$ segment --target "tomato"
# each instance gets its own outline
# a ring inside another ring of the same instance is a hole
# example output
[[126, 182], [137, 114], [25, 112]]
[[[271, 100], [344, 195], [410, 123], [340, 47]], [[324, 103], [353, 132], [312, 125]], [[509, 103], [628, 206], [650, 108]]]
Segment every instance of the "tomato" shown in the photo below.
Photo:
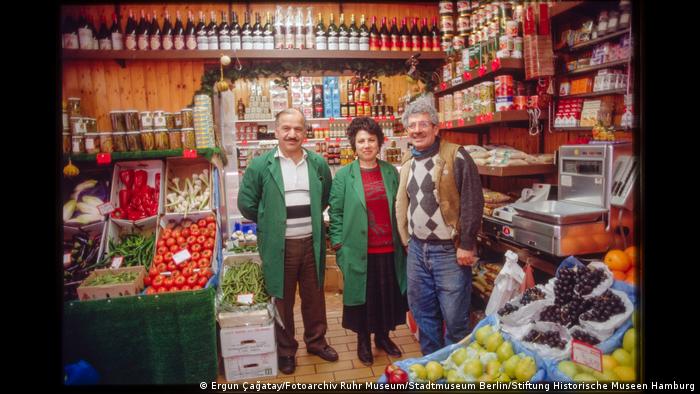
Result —
[[215, 242], [212, 238], [208, 238], [204, 243], [203, 245], [204, 249], [205, 249], [211, 252], [211, 250], [213, 250], [215, 243]]
[[191, 234], [190, 235], [190, 230], [187, 228], [186, 228], [181, 231], [181, 236], [185, 238], [188, 238]]
[[163, 262], [164, 263], [159, 263], [156, 267], [159, 273], [164, 272], [167, 270], [167, 264]]
[[195, 290], [201, 290], [202, 288], [201, 286], [197, 285], [195, 286], [193, 286], [192, 288], [193, 292]]
[[166, 241], [166, 246], [170, 247], [171, 246], [177, 244], [176, 239], [172, 238], [168, 238]]
[[187, 242], [185, 237], [179, 236], [180, 237], [177, 237], [176, 242], [179, 246], [180, 245], [184, 243], [186, 244]]
[[193, 274], [192, 268], [188, 265], [183, 268], [182, 271], [182, 275], [187, 278], [191, 277]]
[[161, 255], [156, 255], [153, 260], [153, 264], [156, 266], [161, 263], [163, 262], [163, 256]]
[[174, 284], [174, 280], [172, 277], [168, 277], [163, 280], [163, 285], [166, 289], [170, 289], [173, 285]]
[[197, 224], [199, 228], [203, 228], [207, 226], [207, 223], [205, 219], [202, 219], [198, 221]]
[[149, 269], [148, 276], [151, 277], [156, 277], [159, 273], [159, 272], [157, 268], [156, 264], [152, 264], [151, 268]]
[[152, 280], [151, 276], [145, 276], [144, 279], [144, 285], [146, 286], [150, 286], [152, 282]]
[[152, 286], [157, 290], [163, 286], [164, 281], [165, 277], [161, 275], [159, 275], [152, 279]]
[[196, 262], [197, 261], [201, 258], [201, 254], [199, 252], [195, 252], [191, 254], [191, 259]]
[[216, 223], [208, 223], [206, 227], [207, 227], [208, 230], [216, 230]]
[[192, 290], [190, 286], [186, 284], [187, 285], [183, 285], [180, 290], [183, 291], [188, 291]]
[[190, 248], [191, 252], [195, 253], [200, 251], [201, 249], [202, 251], [202, 245], [197, 243], [196, 243], [190, 246]]
[[149, 295], [156, 294], [157, 291], [152, 287], [148, 287], [146, 290], [146, 295]]
[[198, 277], [196, 273], [188, 278], [187, 279], [187, 285], [192, 286], [197, 285], [199, 277]]
[[162, 239], [157, 242], [157, 247], [160, 248], [166, 246], [165, 244], [165, 240]]
[[172, 273], [174, 271], [177, 269], [177, 265], [172, 261], [170, 261], [167, 265], [167, 270]]
[[198, 278], [197, 285], [198, 285], [202, 287], [205, 287], [208, 281], [208, 277], [206, 276], [201, 276]]
[[180, 270], [176, 268], [175, 270], [171, 271], [171, 276], [174, 278], [178, 278], [176, 277], [182, 276], [182, 274]]
[[178, 245], [181, 251], [182, 250], [183, 250], [188, 248], [188, 244], [185, 242], [183, 243]]
[[193, 236], [189, 236], [187, 239], [187, 243], [188, 245], [192, 245], [196, 243], [196, 241], [197, 237]]
[[164, 260], [167, 264], [168, 263], [173, 261], [173, 253], [169, 252], [164, 255]]
[[210, 259], [206, 258], [202, 258], [198, 260], [198, 266], [201, 268], [208, 268], [210, 265]]
[[166, 239], [170, 237], [172, 233], [172, 230], [170, 229], [165, 229], [163, 232], [162, 238], [166, 238]]
[[197, 262], [195, 260], [191, 260], [187, 262], [187, 267], [193, 270], [197, 268], [198, 268]]
[[161, 287], [159, 288], [158, 288], [156, 292], [159, 293], [164, 293], [168, 291], [165, 287]]
[[170, 252], [174, 254], [178, 252], [180, 249], [178, 245], [174, 244], [172, 245], [170, 245], [168, 249], [169, 251]]
[[206, 267], [208, 268], [202, 268], [199, 273], [200, 276], [205, 276], [208, 278], [209, 278], [214, 275], [213, 274], [210, 268]]
[[172, 237], [176, 239], [180, 237], [181, 235], [181, 230], [176, 228], [177, 229], [172, 232]]
[[207, 223], [211, 223], [216, 221], [216, 218], [212, 215], [209, 216], [205, 218], [205, 219]]
[[190, 232], [190, 236], [192, 236], [197, 237], [201, 235], [201, 231], [198, 229], [192, 229]]
[[174, 286], [170, 288], [169, 287], [168, 292], [175, 292], [179, 291], [179, 288], [176, 286]]
[[196, 242], [200, 244], [204, 244], [205, 243], [207, 239], [204, 235], [199, 235], [201, 236], [197, 237]]
[[212, 251], [210, 250], [204, 250], [201, 254], [202, 257], [205, 258], [210, 259], [212, 255]]
[[197, 224], [193, 224], [189, 226], [190, 233], [195, 230], [198, 230], [199, 228], [199, 226]]
[[157, 255], [165, 255], [168, 251], [168, 247], [164, 246], [160, 247], [158, 247], [157, 252], [156, 250]]
[[180, 275], [175, 278], [173, 284], [174, 282], [174, 285], [179, 287], [185, 284], [186, 284], [188, 279], [183, 276]]

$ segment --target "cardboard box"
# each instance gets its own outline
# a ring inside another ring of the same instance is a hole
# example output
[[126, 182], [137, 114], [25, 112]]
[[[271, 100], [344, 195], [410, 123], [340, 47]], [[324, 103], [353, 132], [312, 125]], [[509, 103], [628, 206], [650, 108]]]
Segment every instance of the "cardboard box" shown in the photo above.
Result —
[[250, 326], [256, 326], [269, 324], [273, 318], [270, 314], [267, 305], [264, 305], [258, 310], [234, 312], [228, 312], [222, 311], [217, 314], [217, 320], [221, 328], [230, 328]]
[[277, 355], [276, 350], [270, 353], [242, 356], [224, 358], [225, 377], [227, 381], [233, 381], [245, 379], [255, 379], [265, 377], [273, 377], [277, 375]]
[[[145, 170], [148, 174], [147, 184], [154, 188], [156, 174], [160, 174], [160, 185], [156, 185], [160, 188], [159, 199], [159, 204], [158, 213], [164, 213], [164, 196], [165, 192], [164, 183], [164, 162], [160, 160], [145, 160], [143, 161], [133, 161], [119, 162], [115, 163], [114, 168], [112, 182], [112, 187], [110, 200], [115, 209], [119, 207], [119, 193], [124, 187], [119, 177], [119, 172], [123, 170]], [[140, 227], [149, 225], [157, 219], [157, 215], [155, 215], [135, 221], [124, 219], [110, 219], [121, 224], [134, 224]]]
[[[201, 219], [205, 219], [207, 216], [212, 215], [217, 216], [213, 211], [202, 211], [201, 212], [193, 213], [185, 215], [183, 214], [172, 213], [161, 216], [158, 222], [158, 227], [156, 235], [156, 240], [157, 242], [161, 232], [167, 227], [173, 228], [180, 224], [185, 219], [192, 221], [194, 223]], [[220, 229], [220, 225], [217, 217], [216, 222], [216, 229], [215, 244], [212, 255], [210, 259], [210, 268], [215, 275], [218, 272], [221, 259], [220, 248], [221, 250]], [[213, 281], [215, 277], [211, 277], [206, 287], [209, 287]]]
[[[120, 297], [137, 295], [144, 287], [143, 279], [146, 274], [146, 269], [142, 266], [136, 266], [134, 267], [127, 267], [115, 269], [97, 269], [90, 274], [77, 289], [78, 296], [81, 301]], [[119, 274], [125, 272], [136, 272], [138, 275], [133, 282], [104, 285], [85, 287], [85, 283], [96, 277], [102, 276], [109, 273]]]
[[225, 328], [220, 329], [221, 353], [224, 358], [236, 356], [242, 356], [274, 352], [276, 348], [275, 335], [275, 325], [271, 320], [268, 324]]
[[106, 226], [106, 235], [103, 242], [102, 250], [100, 256], [110, 252], [109, 240], [119, 245], [121, 236], [125, 234], [136, 233], [148, 236], [149, 235], [156, 233], [156, 240], [153, 247], [155, 252], [157, 241], [157, 217], [152, 217], [140, 225], [130, 222], [119, 221], [115, 219], [110, 218]]
[[212, 201], [214, 193], [213, 180], [212, 176], [214, 167], [209, 161], [203, 158], [192, 159], [178, 158], [169, 158], [166, 160], [165, 177], [160, 179], [165, 179], [164, 190], [164, 197], [165, 213], [185, 213], [183, 212], [175, 212], [173, 207], [168, 207], [167, 194], [171, 193], [169, 190], [172, 178], [179, 178], [179, 189], [186, 187], [186, 180], [190, 179], [191, 182], [194, 174], [202, 174], [206, 169], [208, 172], [207, 177], [208, 186], [206, 186], [209, 191], [209, 200], [203, 208], [194, 210], [187, 213], [195, 213], [210, 212], [212, 209]]

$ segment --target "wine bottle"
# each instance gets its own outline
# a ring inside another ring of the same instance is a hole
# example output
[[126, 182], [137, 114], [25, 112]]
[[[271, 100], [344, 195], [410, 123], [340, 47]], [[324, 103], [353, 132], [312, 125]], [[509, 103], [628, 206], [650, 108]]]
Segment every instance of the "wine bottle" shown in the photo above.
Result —
[[301, 7], [297, 7], [295, 19], [295, 32], [294, 49], [304, 49], [305, 45], [304, 44], [306, 37], [305, 26], [303, 22], [303, 16]]
[[150, 24], [149, 35], [149, 42], [151, 50], [160, 50], [162, 45], [162, 40], [161, 35], [162, 31], [157, 20], [155, 12], [154, 13]]
[[188, 21], [185, 30], [185, 47], [189, 50], [193, 50], [197, 49], [197, 36], [196, 29], [193, 18], [193, 13], [190, 11], [188, 11]]
[[274, 37], [275, 33], [272, 25], [270, 19], [270, 14], [268, 11], [266, 14], [266, 23], [263, 28], [263, 49], [268, 50], [274, 50], [275, 48]]
[[231, 31], [228, 23], [227, 16], [227, 12], [222, 11], [221, 13], [222, 21], [218, 29], [218, 38], [219, 48], [222, 50], [231, 50], [231, 37], [230, 35]]
[[282, 6], [277, 5], [276, 8], [274, 20], [275, 29], [274, 40], [274, 49], [285, 49], [285, 34], [286, 30], [284, 24]]
[[63, 48], [68, 49], [79, 49], [79, 40], [77, 30], [77, 23], [73, 17], [69, 15], [65, 20], [63, 32]]
[[199, 14], [199, 19], [198, 23], [196, 27], [197, 49], [200, 50], [208, 50], [208, 42], [207, 29], [205, 24], [204, 13], [202, 10]]
[[389, 31], [386, 24], [388, 18], [384, 17], [382, 19], [382, 24], [381, 28], [379, 32], [381, 42], [381, 46], [380, 50], [383, 51], [390, 51], [391, 49], [391, 41]]
[[293, 11], [292, 6], [288, 6], [285, 24], [285, 49], [294, 49], [295, 31], [295, 27], [293, 19]]
[[317, 50], [327, 50], [327, 39], [325, 27], [323, 23], [322, 16], [321, 12], [318, 15], [318, 22], [315, 29], [316, 47]]
[[390, 48], [391, 51], [400, 51], [401, 49], [401, 42], [399, 30], [397, 26], [397, 17], [394, 17], [392, 20], [390, 32], [391, 47]]
[[241, 50], [242, 48], [241, 27], [238, 21], [238, 16], [236, 12], [233, 12], [231, 32], [230, 31], [231, 43], [231, 50]]
[[250, 15], [247, 10], [244, 15], [244, 24], [241, 31], [241, 41], [243, 50], [253, 50], [253, 39], [252, 35], [253, 31], [250, 22]]
[[424, 17], [422, 21], [421, 33], [421, 50], [425, 52], [432, 51], [432, 37], [427, 25], [428, 18]]
[[338, 49], [345, 51], [349, 50], [349, 31], [346, 25], [345, 26], [344, 14], [341, 12], [338, 30]]
[[252, 36], [253, 48], [255, 50], [264, 50], [263, 33], [262, 26], [260, 22], [260, 14], [256, 12], [255, 17], [255, 23], [253, 26]]
[[99, 48], [101, 50], [112, 50], [111, 43], [110, 33], [107, 28], [106, 21], [106, 17], [103, 15], [101, 15], [100, 22], [100, 26], [99, 31], [97, 36]]
[[432, 51], [436, 52], [441, 51], [441, 41], [440, 32], [437, 26], [437, 17], [433, 17], [433, 23], [431, 31], [432, 41]]
[[145, 11], [142, 8], [141, 15], [138, 26], [136, 35], [137, 39], [137, 48], [140, 50], [149, 50], [149, 24], [146, 17]]
[[162, 39], [162, 50], [172, 50], [174, 46], [174, 30], [170, 21], [169, 13], [166, 9], [164, 16], [164, 22], [161, 35]]
[[216, 14], [213, 10], [210, 13], [210, 22], [206, 29], [207, 33], [208, 49], [211, 50], [219, 50], [218, 39], [218, 35], [219, 35], [217, 22], [216, 19]]
[[93, 41], [92, 30], [85, 14], [85, 12], [81, 12], [78, 21], [78, 28], [79, 48], [82, 50], [91, 50], [93, 46]]
[[372, 24], [369, 32], [370, 50], [373, 51], [377, 51], [381, 50], [381, 37], [376, 25], [377, 17], [373, 15], [372, 20]]
[[407, 51], [405, 52], [411, 51], [413, 46], [412, 43], [411, 35], [408, 29], [407, 24], [407, 19], [405, 16], [402, 21], [402, 26], [400, 32], [400, 47], [401, 51]]
[[313, 22], [312, 7], [308, 7], [307, 10], [306, 28], [305, 47], [307, 49], [314, 49], [316, 45], [314, 26]]
[[411, 50], [415, 52], [421, 52], [421, 45], [422, 41], [421, 38], [420, 33], [417, 26], [419, 18], [412, 18], [412, 26], [410, 31], [411, 41]]
[[370, 37], [369, 30], [366, 25], [365, 16], [366, 15], [362, 14], [361, 19], [359, 31], [359, 50], [366, 51], [370, 51]]
[[356, 51], [360, 49], [360, 33], [357, 27], [354, 14], [351, 14], [351, 22], [348, 33], [348, 48], [352, 51]]
[[328, 50], [338, 50], [339, 48], [338, 33], [338, 29], [334, 22], [334, 14], [331, 12], [330, 17], [329, 27], [327, 32], [328, 42]]
[[113, 22], [112, 23], [110, 36], [111, 40], [111, 45], [113, 50], [124, 50], [124, 44], [123, 40], [124, 40], [121, 27], [118, 20], [116, 13], [113, 13], [112, 18]]
[[185, 29], [182, 22], [181, 17], [179, 9], [176, 13], [176, 21], [174, 29], [173, 40], [173, 46], [175, 50], [181, 50], [185, 48]]
[[137, 50], [137, 41], [136, 37], [137, 27], [137, 23], [134, 18], [133, 10], [129, 10], [129, 14], [126, 25], [125, 30], [125, 46], [127, 50]]

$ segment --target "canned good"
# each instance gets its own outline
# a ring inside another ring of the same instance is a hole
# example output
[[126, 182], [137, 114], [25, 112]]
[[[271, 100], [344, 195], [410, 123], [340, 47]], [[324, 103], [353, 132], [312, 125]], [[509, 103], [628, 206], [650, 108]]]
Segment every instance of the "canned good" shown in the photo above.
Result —
[[447, 34], [442, 37], [441, 44], [441, 50], [443, 51], [447, 51], [452, 47], [452, 43], [453, 37], [452, 35], [447, 35]]
[[361, 117], [365, 116], [364, 109], [364, 104], [362, 103], [356, 103], [356, 115], [357, 117]]
[[83, 135], [73, 135], [71, 138], [72, 144], [71, 154], [78, 154], [85, 153], [85, 136]]
[[104, 153], [109, 153], [113, 152], [113, 143], [112, 132], [101, 132], [97, 134], [99, 134], [100, 144], [100, 151]]
[[70, 131], [70, 126], [68, 113], [66, 108], [65, 107], [62, 111], [62, 127], [63, 131]]
[[84, 118], [75, 116], [71, 117], [70, 118], [70, 122], [69, 120], [71, 130], [73, 135], [83, 135], [87, 133], [86, 124], [84, 120]]
[[362, 87], [362, 89], [360, 89], [360, 102], [368, 103], [369, 101], [369, 92], [370, 88], [368, 87]]
[[[182, 128], [185, 129], [194, 128], [193, 121], [193, 110], [189, 108], [186, 108], [181, 111], [182, 117]], [[195, 149], [193, 148], [187, 148], [190, 149]]]
[[357, 108], [356, 103], [349, 103], [348, 106], [348, 116], [352, 117], [356, 117], [357, 115]]
[[164, 113], [165, 121], [165, 128], [170, 129], [174, 129], [175, 127], [175, 123], [174, 114], [172, 113], [166, 113], [168, 112]]
[[468, 12], [471, 9], [469, 1], [461, 0], [462, 1], [457, 1], [457, 12], [461, 14]]
[[464, 16], [460, 15], [457, 20], [457, 29], [458, 33], [463, 35], [468, 33], [468, 32], [470, 28], [470, 19], [468, 16]]
[[196, 149], [196, 137], [195, 133], [194, 128], [184, 128], [182, 129], [183, 137], [183, 148], [186, 149]]
[[174, 128], [177, 129], [181, 129], [182, 127], [182, 114], [181, 112], [177, 112], [173, 114], [174, 122]]
[[100, 141], [98, 133], [85, 133], [85, 151], [89, 154], [93, 154], [100, 153]]
[[455, 29], [454, 22], [454, 18], [451, 16], [442, 16], [440, 19], [440, 31], [445, 35], [451, 35], [454, 33]]
[[149, 129], [154, 127], [154, 121], [153, 114], [149, 111], [144, 111], [140, 113], [140, 125], [141, 129]]
[[69, 99], [68, 97], [68, 102], [67, 109], [69, 116], [80, 116], [81, 112], [80, 98], [70, 97]]
[[123, 111], [110, 111], [110, 118], [112, 129], [112, 131], [116, 131], [118, 132], [122, 131], [126, 131], [126, 127], [125, 112]]
[[442, 80], [446, 82], [452, 80], [452, 68], [450, 64], [446, 64], [446, 65], [442, 67], [443, 75], [443, 76]]
[[142, 146], [142, 142], [139, 131], [130, 131], [125, 133], [126, 139], [126, 147], [129, 152], [137, 152], [143, 150]]
[[439, 2], [439, 14], [442, 15], [451, 15], [454, 13], [455, 9], [455, 5], [453, 0], [451, 0], [445, 1], [443, 0]]
[[140, 126], [140, 122], [139, 115], [138, 111], [134, 110], [128, 110], [124, 112], [125, 120], [126, 131], [138, 131]]
[[528, 106], [527, 100], [528, 102], [527, 96], [518, 95], [520, 96], [514, 96], [514, 108], [517, 110], [526, 110]]
[[154, 129], [155, 150], [169, 150], [169, 139], [167, 129], [164, 128]]
[[178, 129], [170, 129], [168, 133], [169, 147], [171, 149], [182, 149], [182, 134], [180, 130]]
[[89, 133], [97, 133], [97, 120], [94, 118], [83, 118], [85, 123], [86, 132]]
[[513, 45], [511, 37], [507, 35], [501, 35], [499, 39], [499, 50], [507, 50], [509, 51], [513, 49]]
[[126, 132], [114, 132], [112, 133], [113, 143], [113, 148], [114, 152], [125, 152], [129, 150], [128, 147], [126, 139]]
[[341, 117], [345, 118], [348, 117], [348, 112], [349, 112], [347, 104], [341, 104]]
[[464, 36], [456, 35], [453, 39], [452, 41], [453, 49], [457, 51], [460, 51], [464, 49], [465, 45], [465, 40]]
[[501, 75], [496, 77], [495, 78], [494, 88], [495, 90], [495, 98], [502, 97], [510, 97], [514, 96], [514, 83], [512, 75]]
[[364, 105], [364, 116], [370, 116], [372, 112], [371, 106], [369, 102], [365, 102]]
[[155, 149], [155, 135], [153, 129], [145, 129], [140, 131], [141, 142], [143, 151], [150, 151]]
[[505, 96], [501, 97], [496, 97], [496, 111], [500, 112], [505, 111], [507, 111], [515, 109], [514, 102], [514, 100], [512, 96]]
[[165, 115], [165, 112], [161, 110], [157, 111], [153, 111], [153, 127], [157, 129], [166, 128], [167, 126]]
[[518, 22], [514, 20], [508, 20], [506, 23], [506, 34], [513, 38], [518, 37], [519, 33], [519, 31]]
[[71, 152], [71, 134], [68, 132], [63, 132], [62, 135], [62, 151], [64, 155], [69, 155]]

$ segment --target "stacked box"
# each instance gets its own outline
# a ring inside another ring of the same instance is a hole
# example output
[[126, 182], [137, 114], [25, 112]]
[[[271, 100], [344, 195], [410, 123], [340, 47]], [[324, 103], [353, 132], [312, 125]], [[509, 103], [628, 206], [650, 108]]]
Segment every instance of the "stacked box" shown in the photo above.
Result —
[[232, 381], [244, 379], [253, 379], [277, 375], [277, 358], [275, 336], [275, 327], [273, 319], [263, 324], [221, 328], [220, 332], [221, 352], [224, 362], [225, 376], [227, 381]]
[[263, 94], [263, 86], [256, 83], [252, 83], [250, 89], [251, 94], [249, 100], [249, 104], [246, 109], [245, 118], [247, 120], [267, 120], [272, 117], [270, 109], [271, 101], [268, 97]]
[[271, 114], [272, 118], [278, 113], [288, 108], [289, 108], [288, 92], [286, 88], [283, 87], [276, 84], [274, 80], [269, 81], [270, 100]]
[[340, 110], [340, 96], [339, 77], [324, 77], [323, 82], [324, 113], [325, 117], [340, 117], [341, 113]]
[[211, 148], [215, 147], [214, 127], [213, 116], [213, 108], [211, 98], [207, 95], [196, 95], [194, 101], [194, 125], [196, 137], [196, 144], [197, 148]]

